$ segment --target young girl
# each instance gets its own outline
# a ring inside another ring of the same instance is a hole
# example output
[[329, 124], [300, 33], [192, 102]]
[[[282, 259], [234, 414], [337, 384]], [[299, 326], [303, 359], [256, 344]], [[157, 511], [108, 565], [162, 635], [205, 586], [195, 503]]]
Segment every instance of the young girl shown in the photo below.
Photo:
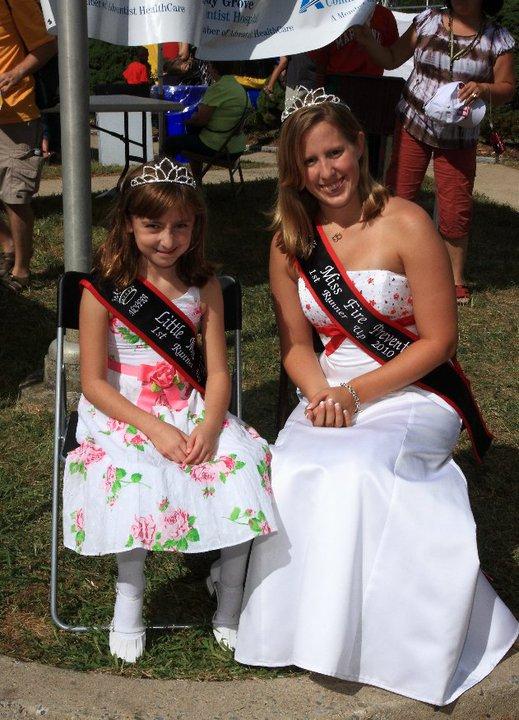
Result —
[[[64, 544], [82, 555], [116, 554], [118, 565], [115, 608], [109, 637], [111, 653], [131, 663], [144, 652], [145, 634], [142, 615], [146, 551], [174, 551], [197, 553], [221, 548], [221, 560], [213, 565], [207, 586], [217, 591], [218, 607], [212, 622], [217, 641], [233, 646], [236, 631], [249, 543], [253, 537], [270, 533], [273, 528], [269, 475], [270, 452], [265, 441], [227, 412], [230, 384], [226, 356], [222, 296], [219, 284], [203, 254], [206, 212], [189, 170], [166, 159], [133, 170], [125, 180], [107, 239], [101, 249], [93, 282], [86, 282], [80, 309], [81, 395], [77, 436], [79, 447], [67, 456], [64, 483]], [[198, 349], [197, 330], [201, 330], [203, 350]]]

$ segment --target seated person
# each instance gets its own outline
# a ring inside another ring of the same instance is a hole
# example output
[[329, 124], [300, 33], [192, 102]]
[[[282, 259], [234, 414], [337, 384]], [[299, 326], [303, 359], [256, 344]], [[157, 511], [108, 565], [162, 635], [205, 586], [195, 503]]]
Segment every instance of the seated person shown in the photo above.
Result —
[[[214, 82], [203, 95], [195, 114], [185, 122], [189, 134], [167, 138], [164, 144], [164, 152], [168, 155], [172, 156], [185, 151], [211, 157], [217, 154], [241, 120], [245, 112], [250, 106], [248, 96], [245, 90], [232, 75], [234, 68], [231, 62], [212, 62], [209, 66]], [[245, 150], [245, 133], [239, 133], [229, 140], [227, 148], [232, 155], [239, 155]], [[191, 166], [194, 176], [200, 178], [201, 163], [191, 162]]]

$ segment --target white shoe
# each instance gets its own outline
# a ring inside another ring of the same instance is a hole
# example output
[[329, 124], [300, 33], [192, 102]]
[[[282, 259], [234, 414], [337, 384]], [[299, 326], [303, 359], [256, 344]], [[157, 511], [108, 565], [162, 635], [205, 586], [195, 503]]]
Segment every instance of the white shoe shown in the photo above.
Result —
[[[142, 621], [142, 612], [143, 594], [131, 598], [119, 593], [116, 586], [116, 610], [110, 626], [109, 637], [109, 646], [111, 654], [129, 663], [134, 663], [144, 652], [146, 640], [146, 630]], [[128, 626], [133, 629], [129, 631], [115, 630], [115, 616], [117, 613], [117, 598], [132, 605], [131, 610], [126, 607], [123, 613], [123, 619], [119, 618], [118, 622], [120, 627]]]
[[109, 634], [109, 645], [111, 654], [129, 663], [134, 663], [144, 653], [146, 640], [146, 633], [145, 628], [139, 631], [127, 633], [113, 630], [111, 627]]
[[216, 640], [219, 645], [228, 649], [234, 650], [236, 645], [239, 619], [243, 594], [243, 587], [230, 587], [223, 585], [220, 581], [220, 572], [221, 568], [220, 561], [218, 560], [212, 564], [209, 575], [206, 580], [208, 591], [211, 596], [216, 595], [217, 607], [212, 619], [213, 633]]

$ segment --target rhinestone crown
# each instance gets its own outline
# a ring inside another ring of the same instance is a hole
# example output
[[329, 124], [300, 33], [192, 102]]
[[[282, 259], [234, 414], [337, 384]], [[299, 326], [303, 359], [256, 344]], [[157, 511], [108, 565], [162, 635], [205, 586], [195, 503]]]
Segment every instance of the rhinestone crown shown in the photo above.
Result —
[[305, 87], [301, 85], [295, 89], [296, 96], [285, 108], [281, 116], [282, 122], [292, 114], [302, 108], [321, 104], [327, 102], [338, 104], [342, 103], [341, 99], [335, 95], [326, 93], [323, 87], [318, 88], [313, 90], [309, 90]]
[[172, 183], [188, 185], [192, 187], [196, 187], [196, 183], [190, 171], [187, 166], [174, 164], [168, 157], [164, 157], [158, 163], [143, 165], [142, 173], [130, 181], [130, 186], [135, 187], [150, 183]]

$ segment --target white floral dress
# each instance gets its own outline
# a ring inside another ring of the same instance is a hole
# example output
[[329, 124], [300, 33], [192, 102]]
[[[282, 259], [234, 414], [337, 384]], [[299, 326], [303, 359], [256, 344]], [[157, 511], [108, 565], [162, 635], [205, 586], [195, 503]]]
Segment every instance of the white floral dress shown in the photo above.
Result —
[[[224, 421], [215, 456], [210, 462], [184, 467], [162, 456], [147, 437], [135, 427], [106, 416], [81, 395], [78, 409], [77, 448], [69, 453], [65, 467], [63, 497], [63, 525], [65, 546], [84, 555], [100, 555], [120, 552], [138, 547], [156, 551], [203, 552], [237, 544], [275, 530], [271, 505], [270, 466], [271, 456], [267, 442], [254, 431], [229, 413]], [[112, 318], [109, 324], [108, 339], [108, 382], [131, 401], [187, 434], [204, 418], [205, 408], [201, 394], [184, 382], [162, 358], [118, 319]], [[200, 294], [198, 288], [191, 288], [174, 303], [198, 326], [201, 317]]]

